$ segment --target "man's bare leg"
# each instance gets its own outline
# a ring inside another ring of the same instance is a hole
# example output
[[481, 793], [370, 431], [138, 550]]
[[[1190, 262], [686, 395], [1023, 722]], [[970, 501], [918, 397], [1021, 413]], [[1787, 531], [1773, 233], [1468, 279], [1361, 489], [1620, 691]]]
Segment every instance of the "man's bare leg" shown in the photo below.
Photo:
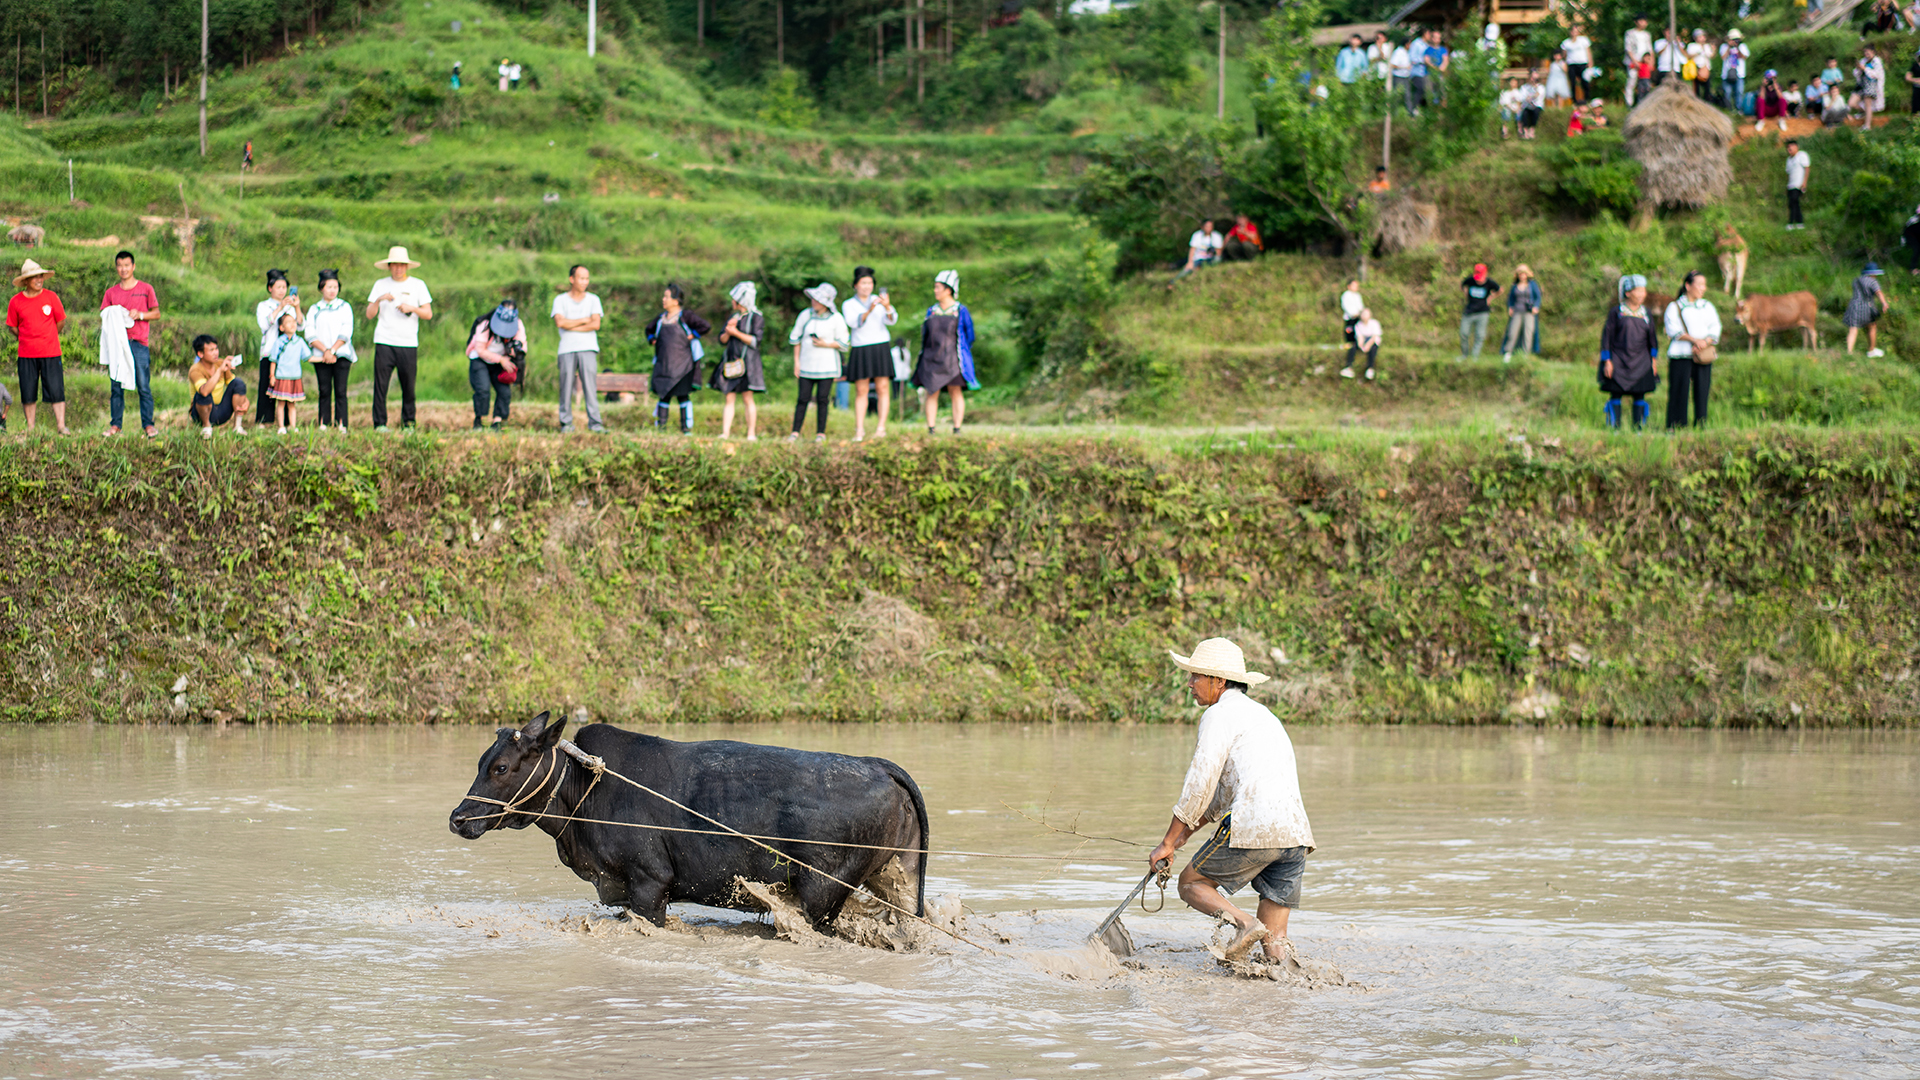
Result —
[[1281, 943], [1286, 937], [1291, 908], [1260, 898], [1256, 916], [1250, 916], [1220, 893], [1216, 884], [1199, 873], [1190, 865], [1181, 872], [1178, 881], [1179, 896], [1190, 906], [1207, 915], [1223, 915], [1242, 930], [1256, 921], [1266, 928], [1267, 934], [1263, 948], [1268, 959], [1279, 959], [1283, 956]]

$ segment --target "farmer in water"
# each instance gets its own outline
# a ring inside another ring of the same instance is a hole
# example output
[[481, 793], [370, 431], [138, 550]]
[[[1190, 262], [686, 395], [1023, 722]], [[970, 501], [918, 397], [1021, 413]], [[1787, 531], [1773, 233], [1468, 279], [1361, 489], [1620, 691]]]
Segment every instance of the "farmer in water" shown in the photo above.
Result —
[[[1290, 909], [1298, 903], [1306, 857], [1315, 847], [1299, 787], [1294, 752], [1283, 725], [1273, 713], [1247, 696], [1248, 687], [1268, 680], [1265, 674], [1246, 671], [1241, 648], [1222, 637], [1202, 641], [1189, 658], [1171, 653], [1174, 664], [1190, 673], [1188, 684], [1197, 703], [1206, 708], [1198, 728], [1198, 744], [1167, 833], [1148, 858], [1150, 867], [1172, 857], [1182, 844], [1209, 821], [1219, 820], [1217, 830], [1178, 877], [1178, 893], [1191, 908], [1233, 923], [1237, 931], [1225, 953], [1226, 960], [1243, 960], [1261, 942], [1267, 962], [1292, 965], [1297, 962], [1286, 930]], [[1247, 914], [1226, 898], [1251, 881], [1258, 896], [1257, 917]]]

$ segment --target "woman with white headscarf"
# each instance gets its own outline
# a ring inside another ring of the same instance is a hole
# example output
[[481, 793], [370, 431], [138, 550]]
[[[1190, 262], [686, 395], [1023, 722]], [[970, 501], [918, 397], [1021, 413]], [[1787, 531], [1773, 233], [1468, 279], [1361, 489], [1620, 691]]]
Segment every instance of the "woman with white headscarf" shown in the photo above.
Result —
[[1604, 411], [1608, 427], [1617, 431], [1622, 425], [1622, 397], [1632, 398], [1631, 424], [1636, 431], [1643, 428], [1649, 412], [1645, 397], [1657, 388], [1658, 337], [1654, 323], [1646, 308], [1646, 277], [1634, 274], [1620, 278], [1618, 288], [1619, 304], [1608, 313], [1601, 337], [1598, 371], [1599, 389], [1610, 397]]
[[956, 270], [948, 269], [937, 274], [934, 285], [935, 303], [927, 309], [922, 328], [920, 353], [912, 382], [926, 391], [925, 412], [929, 434], [935, 430], [940, 395], [943, 390], [950, 396], [953, 434], [960, 434], [965, 412], [964, 390], [979, 387], [974, 372], [972, 349], [975, 339], [974, 325], [969, 310], [957, 300], [959, 280]]
[[733, 311], [718, 339], [724, 350], [722, 362], [714, 368], [710, 377], [710, 388], [724, 394], [721, 439], [729, 438], [735, 414], [736, 396], [745, 396], [746, 441], [757, 441], [757, 411], [753, 394], [766, 392], [760, 344], [765, 332], [765, 317], [757, 308], [757, 287], [753, 281], [741, 281], [729, 291]]

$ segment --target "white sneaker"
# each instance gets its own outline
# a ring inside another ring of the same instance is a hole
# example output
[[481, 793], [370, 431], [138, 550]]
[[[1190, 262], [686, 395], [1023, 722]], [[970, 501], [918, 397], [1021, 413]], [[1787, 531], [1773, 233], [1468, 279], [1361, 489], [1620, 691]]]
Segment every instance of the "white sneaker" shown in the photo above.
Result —
[[1511, 353], [1503, 353], [1501, 359], [1503, 364], [1509, 364], [1511, 361]]
[[1869, 350], [1866, 355], [1870, 358], [1876, 358], [1885, 357], [1885, 352], [1881, 349], [1875, 348]]
[[1365, 373], [1366, 379], [1370, 381], [1374, 380], [1375, 376], [1374, 370], [1370, 368]]
[[203, 440], [210, 440], [213, 435], [213, 429], [209, 426], [203, 426], [201, 433]]
[[237, 416], [234, 420], [234, 435], [245, 435], [246, 431], [240, 419]]
[[1340, 376], [1347, 379], [1351, 379], [1355, 378], [1354, 370], [1350, 367], [1346, 367], [1339, 372]]
[[277, 434], [283, 436], [288, 434], [288, 429], [283, 426], [278, 429]]

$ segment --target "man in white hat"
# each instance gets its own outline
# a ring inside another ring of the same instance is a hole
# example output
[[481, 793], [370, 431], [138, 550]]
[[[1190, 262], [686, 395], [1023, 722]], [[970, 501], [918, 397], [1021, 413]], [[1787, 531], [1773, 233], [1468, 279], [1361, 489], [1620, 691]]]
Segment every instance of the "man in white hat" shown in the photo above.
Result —
[[[1190, 657], [1171, 653], [1175, 665], [1190, 673], [1188, 684], [1197, 703], [1206, 707], [1199, 724], [1197, 746], [1166, 836], [1147, 858], [1151, 867], [1169, 859], [1201, 827], [1217, 818], [1218, 828], [1178, 877], [1179, 895], [1191, 908], [1233, 923], [1237, 930], [1223, 957], [1240, 961], [1260, 942], [1269, 963], [1295, 963], [1287, 928], [1289, 911], [1298, 904], [1306, 857], [1315, 847], [1300, 790], [1293, 747], [1279, 718], [1245, 694], [1249, 687], [1268, 680], [1266, 674], [1246, 671], [1242, 650], [1224, 637], [1202, 640]], [[1236, 907], [1227, 897], [1251, 881], [1258, 895], [1257, 918]]]
[[419, 321], [433, 318], [432, 297], [425, 283], [410, 275], [411, 269], [421, 264], [411, 260], [405, 246], [392, 246], [388, 257], [373, 264], [388, 271], [388, 278], [376, 282], [370, 291], [365, 317], [376, 321], [374, 337], [375, 363], [372, 410], [372, 422], [376, 431], [387, 431], [387, 393], [392, 375], [398, 371], [402, 396], [401, 423], [406, 429], [415, 426]]
[[51, 272], [29, 258], [13, 281], [22, 290], [9, 300], [5, 325], [17, 341], [17, 372], [27, 429], [35, 426], [37, 402], [43, 397], [53, 408], [57, 430], [62, 435], [70, 434], [66, 425], [62, 352], [59, 335], [67, 320], [67, 314], [58, 296], [43, 286]]

